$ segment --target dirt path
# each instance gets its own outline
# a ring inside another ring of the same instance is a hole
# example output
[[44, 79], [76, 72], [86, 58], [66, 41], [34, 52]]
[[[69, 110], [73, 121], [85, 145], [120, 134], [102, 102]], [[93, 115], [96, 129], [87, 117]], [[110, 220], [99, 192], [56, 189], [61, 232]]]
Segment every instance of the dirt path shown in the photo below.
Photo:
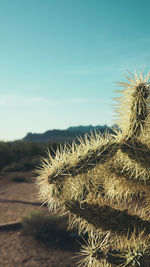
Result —
[[[30, 211], [37, 210], [41, 210], [40, 206], [31, 205], [30, 202], [35, 202], [39, 203], [35, 186], [33, 183], [22, 183], [10, 182], [12, 183], [5, 184], [0, 186], [0, 224], [8, 223], [14, 221], [18, 221], [22, 219], [22, 217], [26, 216]], [[29, 204], [25, 203], [27, 204], [21, 203], [22, 201], [29, 202]], [[10, 199], [11, 200], [13, 201], [11, 203]], [[9, 200], [8, 202], [6, 201]]]
[[[65, 267], [72, 267], [77, 266], [72, 258], [75, 254], [75, 252], [69, 251], [63, 251], [57, 248], [48, 247], [44, 244], [38, 242], [32, 237], [23, 236], [21, 229], [13, 231], [4, 231], [0, 232], [0, 267]], [[9, 181], [9, 177], [5, 174], [4, 180], [1, 176], [0, 183], [0, 224], [5, 224], [20, 221], [24, 216], [28, 215], [30, 211], [44, 209], [47, 213], [48, 211], [47, 207], [42, 207], [34, 205], [30, 202], [39, 203], [39, 202], [35, 185], [33, 182], [28, 183], [24, 182], [20, 183]]]
[[34, 239], [30, 237], [23, 237], [20, 231], [12, 232], [8, 231], [10, 232], [1, 232], [0, 235], [0, 267], [72, 267], [76, 266], [75, 261], [71, 258], [75, 255], [73, 254], [75, 253], [67, 251], [63, 251], [57, 248], [53, 248], [47, 247], [43, 244], [39, 243]]

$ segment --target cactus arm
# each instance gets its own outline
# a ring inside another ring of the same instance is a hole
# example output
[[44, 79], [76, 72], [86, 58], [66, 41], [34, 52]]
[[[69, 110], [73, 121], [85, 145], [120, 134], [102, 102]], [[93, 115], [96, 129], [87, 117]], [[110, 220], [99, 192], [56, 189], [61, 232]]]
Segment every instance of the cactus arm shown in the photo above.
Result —
[[[86, 173], [90, 170], [96, 167], [97, 165], [104, 164], [105, 161], [114, 156], [117, 151], [119, 147], [119, 145], [116, 141], [112, 140], [106, 140], [106, 141], [101, 137], [99, 137], [99, 144], [96, 143], [94, 139], [86, 142], [87, 143], [82, 143], [74, 149], [74, 144], [70, 151], [68, 149], [62, 153], [58, 150], [55, 158], [51, 159], [47, 161], [43, 161], [42, 167], [44, 170], [48, 175], [48, 180], [50, 184], [54, 183], [60, 179], [69, 177], [73, 177], [78, 175], [81, 174]], [[51, 163], [49, 163], [50, 161], [51, 160]]]
[[94, 232], [100, 231], [105, 232], [110, 231], [119, 235], [121, 235], [126, 234], [130, 232], [132, 233], [134, 228], [138, 228], [148, 233], [150, 230], [150, 221], [148, 220], [149, 221], [144, 220], [137, 215], [131, 214], [128, 213], [128, 207], [126, 206], [127, 209], [123, 208], [119, 209], [116, 204], [111, 202], [111, 200], [106, 202], [101, 198], [97, 202], [87, 201], [82, 202], [71, 200], [73, 201], [67, 201], [64, 203], [66, 210], [68, 210], [71, 214], [76, 215], [72, 217], [73, 223], [70, 218], [70, 227], [71, 229], [71, 225], [75, 225], [75, 220], [77, 224], [78, 227], [78, 221], [80, 225], [80, 220], [84, 221], [84, 223], [82, 227], [82, 231], [89, 231], [89, 229]]
[[119, 115], [120, 119], [118, 120], [119, 126], [123, 132], [123, 136], [125, 140], [131, 139], [135, 140], [143, 134], [143, 131], [145, 127], [149, 122], [150, 105], [150, 89], [148, 80], [150, 75], [149, 73], [144, 79], [142, 75], [141, 74], [139, 78], [137, 74], [136, 73], [134, 77], [131, 73], [132, 78], [126, 77], [129, 81], [129, 83], [122, 83], [118, 82], [118, 84], [124, 87], [126, 87], [126, 89], [121, 91], [114, 91], [118, 93], [120, 93], [121, 92], [124, 96], [124, 98], [116, 98], [116, 101], [119, 102], [119, 110], [117, 107], [116, 112], [120, 114]]
[[149, 147], [145, 144], [143, 144], [139, 141], [134, 141], [131, 139], [132, 140], [127, 139], [129, 140], [125, 142], [124, 140], [120, 146], [120, 148], [123, 153], [126, 153], [131, 160], [134, 160], [142, 166], [148, 169], [149, 167], [150, 169], [150, 151]]
[[[85, 244], [82, 246], [81, 251], [78, 256], [82, 259], [80, 259], [81, 266], [85, 266], [112, 267], [117, 266], [121, 267], [132, 266], [138, 266], [149, 267], [150, 256], [149, 255], [150, 250], [149, 241], [149, 235], [144, 236], [142, 231], [140, 232], [138, 238], [134, 232], [131, 236], [128, 235], [121, 238], [112, 237], [109, 232], [106, 234], [102, 234], [98, 237], [96, 235], [89, 238], [88, 241], [84, 241]], [[120, 248], [119, 250], [116, 244], [117, 242]]]

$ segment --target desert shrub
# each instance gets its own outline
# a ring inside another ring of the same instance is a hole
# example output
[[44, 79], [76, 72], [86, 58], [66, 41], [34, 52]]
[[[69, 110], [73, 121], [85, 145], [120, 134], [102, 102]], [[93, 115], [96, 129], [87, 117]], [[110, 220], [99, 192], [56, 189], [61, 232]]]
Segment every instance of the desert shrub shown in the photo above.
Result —
[[12, 172], [19, 171], [23, 170], [23, 164], [19, 162], [17, 163], [18, 162], [14, 162], [10, 164], [11, 165], [6, 166], [1, 170], [4, 172]]
[[13, 152], [10, 148], [10, 145], [7, 143], [1, 141], [0, 144], [0, 169], [1, 169], [5, 166], [10, 164], [13, 160], [14, 156]]
[[30, 171], [34, 169], [37, 161], [36, 160], [35, 158], [24, 158], [26, 159], [22, 159], [18, 162], [13, 162], [8, 165], [7, 165], [2, 168], [2, 172], [9, 172], [24, 171]]
[[33, 170], [40, 160], [39, 161], [39, 156], [42, 156], [46, 155], [47, 148], [49, 148], [51, 154], [54, 155], [55, 152], [59, 144], [57, 143], [45, 143], [39, 144], [41, 143], [27, 142], [20, 141], [10, 142], [2, 142], [1, 140], [0, 145], [0, 171], [8, 172], [15, 171], [28, 171]]
[[14, 182], [30, 182], [26, 179], [25, 175], [17, 173], [11, 177], [11, 180]]
[[25, 235], [33, 236], [37, 240], [43, 242], [49, 246], [54, 246], [66, 249], [72, 249], [72, 247], [76, 246], [75, 240], [76, 234], [72, 231], [67, 231], [64, 221], [64, 218], [60, 217], [56, 215], [47, 215], [42, 211], [32, 211], [28, 216], [23, 218], [22, 223], [22, 233]]

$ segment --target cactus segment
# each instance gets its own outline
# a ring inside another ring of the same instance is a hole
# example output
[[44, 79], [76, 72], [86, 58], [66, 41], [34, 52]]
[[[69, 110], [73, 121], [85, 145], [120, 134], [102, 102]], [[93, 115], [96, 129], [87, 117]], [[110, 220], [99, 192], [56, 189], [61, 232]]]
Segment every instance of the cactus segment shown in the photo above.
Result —
[[125, 96], [122, 98], [118, 98], [114, 99], [119, 103], [119, 108], [116, 109], [117, 114], [119, 110], [119, 115], [120, 119], [117, 120], [119, 127], [122, 130], [123, 134], [125, 140], [131, 139], [135, 140], [143, 134], [144, 129], [148, 126], [149, 126], [150, 120], [150, 91], [149, 87], [150, 85], [148, 81], [150, 76], [150, 72], [144, 77], [140, 72], [139, 77], [137, 73], [134, 75], [129, 72], [129, 73], [131, 77], [126, 77], [129, 83], [127, 83], [117, 82], [117, 84], [122, 86], [126, 88], [125, 89], [121, 91], [116, 91], [114, 92], [121, 93]]

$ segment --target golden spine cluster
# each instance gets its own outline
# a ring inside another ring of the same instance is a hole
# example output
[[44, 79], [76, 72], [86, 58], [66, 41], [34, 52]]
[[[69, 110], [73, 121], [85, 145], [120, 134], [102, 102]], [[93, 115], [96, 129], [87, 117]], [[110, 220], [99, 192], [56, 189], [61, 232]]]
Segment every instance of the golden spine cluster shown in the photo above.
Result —
[[119, 128], [113, 129], [115, 133], [111, 134], [106, 133], [103, 135], [97, 132], [86, 135], [84, 139], [79, 138], [79, 144], [73, 142], [71, 146], [67, 144], [58, 148], [54, 157], [48, 153], [48, 157], [43, 159], [37, 171], [38, 175], [36, 181], [40, 199], [49, 206], [52, 210], [59, 210], [60, 214], [69, 214], [69, 227], [76, 227], [79, 234], [88, 233], [89, 241], [86, 241], [81, 250], [79, 266], [97, 267], [104, 266], [150, 266], [150, 87], [149, 80], [150, 74], [144, 77], [142, 73], [134, 75], [130, 73], [130, 77], [127, 77], [129, 83], [118, 83], [126, 88], [116, 92], [123, 93], [123, 97], [115, 98], [119, 102], [119, 106], [116, 111], [120, 117], [117, 121]]

